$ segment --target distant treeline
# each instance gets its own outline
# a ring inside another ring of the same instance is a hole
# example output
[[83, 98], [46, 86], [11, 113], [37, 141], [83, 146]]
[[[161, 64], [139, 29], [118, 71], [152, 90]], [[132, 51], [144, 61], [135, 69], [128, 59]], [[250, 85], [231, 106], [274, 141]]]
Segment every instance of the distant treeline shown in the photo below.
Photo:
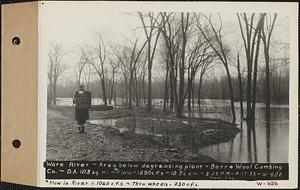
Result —
[[[289, 97], [289, 77], [288, 73], [278, 72], [273, 71], [271, 78], [271, 101], [274, 103], [288, 103]], [[227, 77], [223, 77], [219, 79], [217, 78], [208, 79], [204, 81], [201, 90], [201, 98], [206, 99], [230, 99], [230, 94], [227, 85]], [[57, 96], [64, 98], [71, 98], [74, 94], [78, 87], [78, 85], [70, 81], [63, 85], [59, 84], [57, 87]], [[154, 81], [152, 84], [153, 89], [152, 92], [152, 99], [164, 99], [164, 80], [160, 81]], [[92, 93], [92, 98], [103, 98], [102, 89], [100, 83], [96, 81], [90, 83], [89, 89]], [[257, 88], [257, 102], [264, 102], [264, 96], [265, 92], [264, 83], [265, 79], [260, 76]], [[124, 81], [116, 83], [116, 98], [126, 98]], [[237, 103], [239, 101], [238, 86], [238, 81], [237, 77], [233, 77], [232, 79], [234, 91], [234, 98]], [[145, 96], [141, 95], [140, 101], [144, 101], [144, 99], [147, 99], [147, 91]], [[194, 92], [198, 92], [198, 82], [196, 82], [195, 88]], [[246, 92], [244, 92], [244, 100], [245, 96]], [[198, 98], [196, 94], [195, 99]]]

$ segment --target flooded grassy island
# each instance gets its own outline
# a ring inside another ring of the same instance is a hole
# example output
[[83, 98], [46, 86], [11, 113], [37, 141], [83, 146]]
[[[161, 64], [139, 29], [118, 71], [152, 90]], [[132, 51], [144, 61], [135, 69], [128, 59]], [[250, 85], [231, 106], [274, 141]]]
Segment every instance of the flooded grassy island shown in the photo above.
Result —
[[134, 112], [122, 109], [118, 109], [107, 111], [92, 111], [86, 129], [86, 133], [80, 134], [76, 132], [76, 124], [74, 120], [74, 107], [64, 106], [48, 109], [47, 160], [99, 160], [132, 161], [187, 161], [210, 162], [215, 160], [205, 155], [197, 153], [197, 149], [204, 146], [226, 142], [234, 138], [239, 131], [233, 124], [217, 119], [181, 118], [175, 118], [168, 115], [162, 116], [162, 112], [158, 111], [150, 117], [145, 110], [137, 110]]

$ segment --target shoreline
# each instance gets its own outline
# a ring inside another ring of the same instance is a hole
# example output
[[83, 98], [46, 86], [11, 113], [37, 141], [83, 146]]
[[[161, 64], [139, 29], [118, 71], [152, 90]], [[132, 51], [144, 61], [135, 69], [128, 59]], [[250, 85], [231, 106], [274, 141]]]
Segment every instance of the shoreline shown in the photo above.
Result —
[[[218, 119], [176, 118], [168, 116], [161, 116], [153, 114], [151, 117], [145, 113], [141, 111], [137, 114], [132, 115], [128, 110], [121, 110], [117, 109], [108, 111], [94, 111], [90, 112], [90, 120], [87, 121], [84, 134], [79, 134], [76, 130], [77, 123], [74, 119], [74, 107], [56, 107], [54, 108], [48, 108], [47, 147], [47, 160], [104, 160], [127, 161], [161, 161], [214, 162], [220, 162], [200, 153], [197, 149], [213, 144], [217, 144], [229, 141], [233, 139], [240, 130], [234, 125]], [[99, 120], [108, 120], [107, 124], [93, 124], [89, 122]], [[68, 147], [64, 144], [72, 145], [71, 148], [65, 151], [61, 149]], [[57, 132], [62, 133], [57, 137]], [[112, 120], [115, 120], [112, 126]]]

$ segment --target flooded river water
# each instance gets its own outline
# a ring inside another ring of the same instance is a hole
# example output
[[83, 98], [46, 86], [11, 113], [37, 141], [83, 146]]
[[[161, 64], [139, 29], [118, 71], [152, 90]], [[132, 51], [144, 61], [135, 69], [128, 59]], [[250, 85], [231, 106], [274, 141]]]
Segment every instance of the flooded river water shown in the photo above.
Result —
[[[271, 105], [271, 118], [269, 122], [266, 121], [265, 116], [265, 105], [261, 103], [256, 103], [256, 111], [255, 130], [249, 131], [247, 129], [247, 121], [240, 121], [240, 112], [239, 103], [235, 104], [237, 116], [237, 127], [241, 129], [241, 130], [232, 141], [215, 145], [211, 145], [199, 149], [198, 151], [215, 159], [224, 162], [237, 162], [241, 163], [246, 162], [272, 163], [279, 162], [288, 162], [289, 133], [289, 110], [288, 105]], [[226, 108], [224, 112], [206, 114], [206, 117], [211, 117], [229, 120], [225, 113], [227, 108]], [[218, 102], [210, 100], [206, 102], [208, 106], [213, 104], [218, 107], [228, 107], [229, 102], [220, 101]], [[267, 125], [270, 125], [270, 131], [267, 130]], [[246, 105], [244, 105], [244, 110], [246, 109]]]
[[[288, 162], [289, 131], [289, 108], [287, 104], [282, 105], [271, 104], [271, 117], [270, 121], [265, 121], [265, 105], [262, 103], [256, 103], [256, 117], [254, 130], [248, 131], [247, 122], [240, 120], [240, 111], [239, 104], [237, 101], [235, 104], [236, 109], [237, 127], [241, 129], [241, 132], [237, 134], [235, 138], [228, 142], [202, 147], [197, 149], [197, 152], [211, 157], [222, 162], [237, 162], [241, 163], [256, 162], [263, 163]], [[192, 113], [185, 112], [186, 116], [222, 119], [228, 121], [231, 119], [230, 112], [230, 102], [225, 100], [211, 100], [207, 99], [202, 101], [201, 112], [201, 116], [198, 108], [195, 108]], [[110, 120], [104, 121], [91, 121], [91, 123], [98, 124], [104, 122], [108, 124], [114, 125], [115, 121]], [[63, 105], [68, 105], [72, 102], [67, 99], [60, 99], [59, 103]], [[159, 108], [162, 107], [162, 100], [154, 100], [155, 106]], [[267, 125], [270, 125], [270, 131], [267, 130]], [[139, 133], [145, 133], [145, 131], [140, 131], [137, 129]], [[246, 110], [246, 105], [244, 102], [244, 110]], [[99, 99], [92, 102], [98, 103]]]

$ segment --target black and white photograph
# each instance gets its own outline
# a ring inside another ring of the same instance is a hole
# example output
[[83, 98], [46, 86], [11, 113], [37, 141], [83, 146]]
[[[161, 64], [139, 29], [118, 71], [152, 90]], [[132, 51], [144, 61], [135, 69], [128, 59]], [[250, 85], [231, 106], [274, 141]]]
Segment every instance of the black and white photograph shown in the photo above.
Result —
[[119, 12], [101, 11], [96, 7], [83, 14], [58, 7], [49, 25], [49, 38], [47, 72], [48, 76], [47, 97], [47, 160], [92, 160], [129, 161], [175, 161], [263, 163], [288, 162], [289, 122], [289, 70], [290, 58], [289, 17], [283, 14], [271, 13], [259, 13], [187, 12]]
[[[223, 11], [219, 2], [214, 9], [207, 4], [166, 3], [156, 4], [123, 3], [108, 4], [97, 2], [60, 3], [44, 2], [42, 8], [42, 63], [48, 67], [43, 88], [47, 105], [45, 140], [45, 160], [51, 163], [45, 166], [52, 166], [52, 161], [66, 163], [97, 162], [160, 163], [214, 163], [206, 167], [217, 169], [216, 163], [230, 164], [241, 163], [253, 169], [251, 164], [264, 164], [263, 166], [253, 165], [257, 169], [274, 169], [285, 174], [272, 173], [270, 178], [284, 175], [287, 180], [293, 154], [290, 149], [296, 144], [293, 134], [297, 131], [295, 121], [291, 116], [291, 110], [296, 110], [294, 91], [296, 73], [295, 47], [293, 23], [296, 17], [287, 11], [281, 11], [274, 4], [274, 9], [260, 8], [250, 3], [248, 8], [239, 4], [242, 8], [226, 5]], [[285, 165], [286, 170], [275, 164]]]

